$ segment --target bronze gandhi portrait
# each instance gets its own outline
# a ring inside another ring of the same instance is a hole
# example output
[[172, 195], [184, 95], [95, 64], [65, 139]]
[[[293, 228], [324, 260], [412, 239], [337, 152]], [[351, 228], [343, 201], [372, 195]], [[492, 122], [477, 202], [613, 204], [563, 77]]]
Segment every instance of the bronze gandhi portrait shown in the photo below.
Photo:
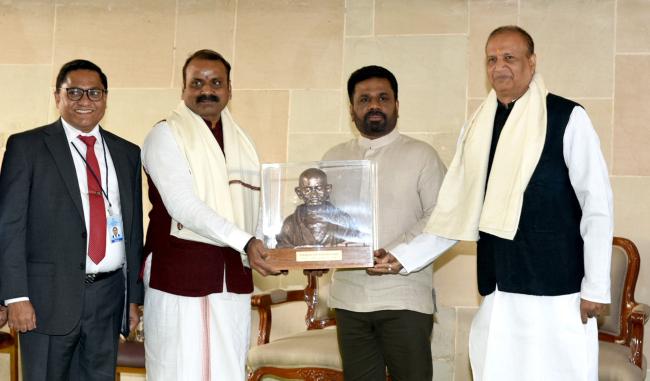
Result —
[[356, 228], [352, 217], [339, 209], [329, 202], [329, 197], [332, 190], [332, 185], [328, 183], [326, 173], [316, 168], [309, 168], [302, 172], [299, 178], [299, 184], [294, 190], [303, 203], [297, 206], [295, 211], [285, 219], [280, 233], [276, 236], [278, 248], [306, 246], [335, 246], [345, 242], [358, 240], [360, 233]]

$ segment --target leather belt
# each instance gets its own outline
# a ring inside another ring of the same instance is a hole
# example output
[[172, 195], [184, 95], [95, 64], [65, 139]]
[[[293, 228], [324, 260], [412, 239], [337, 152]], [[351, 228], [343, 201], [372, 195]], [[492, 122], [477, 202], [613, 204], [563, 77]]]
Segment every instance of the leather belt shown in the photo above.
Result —
[[102, 272], [98, 273], [86, 274], [84, 282], [87, 286], [88, 285], [98, 282], [107, 278], [115, 274], [119, 271], [121, 271], [121, 269], [117, 269], [109, 272]]

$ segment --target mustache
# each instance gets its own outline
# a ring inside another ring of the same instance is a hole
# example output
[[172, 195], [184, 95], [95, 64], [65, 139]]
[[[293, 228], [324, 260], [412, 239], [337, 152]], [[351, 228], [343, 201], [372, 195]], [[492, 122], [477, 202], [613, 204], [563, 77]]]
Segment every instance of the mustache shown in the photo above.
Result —
[[196, 102], [199, 103], [207, 101], [213, 102], [217, 102], [217, 104], [220, 100], [219, 96], [215, 95], [204, 94], [200, 95], [196, 98]]
[[378, 110], [371, 110], [373, 111], [369, 111], [364, 117], [364, 121], [368, 121], [369, 118], [373, 116], [382, 116], [385, 120], [387, 119], [387, 115], [384, 113]]

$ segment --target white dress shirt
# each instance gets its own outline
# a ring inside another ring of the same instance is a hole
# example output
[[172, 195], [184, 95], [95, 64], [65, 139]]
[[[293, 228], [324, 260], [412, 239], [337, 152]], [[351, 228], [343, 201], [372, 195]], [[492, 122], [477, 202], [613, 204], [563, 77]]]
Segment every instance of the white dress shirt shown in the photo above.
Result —
[[[118, 181], [111, 155], [100, 133], [100, 129], [97, 125], [88, 133], [83, 133], [71, 126], [65, 120], [61, 119], [74, 163], [80, 191], [86, 227], [86, 231], [90, 232], [88, 183], [85, 160], [87, 147], [78, 137], [83, 136], [93, 136], [97, 139], [94, 148], [100, 171], [101, 184], [103, 191], [108, 194], [108, 201], [104, 195], [104, 202], [107, 218], [109, 214], [109, 200], [110, 202], [111, 215], [121, 217], [121, 208]], [[108, 272], [121, 268], [125, 261], [125, 249], [124, 240], [111, 243], [112, 232], [107, 228], [106, 233], [106, 255], [97, 265], [86, 255], [86, 273]], [[108, 179], [105, 171], [108, 166]], [[124, 232], [120, 233], [124, 236]]]
[[[95, 126], [89, 133], [83, 133], [72, 126], [61, 117], [62, 123], [70, 151], [72, 156], [81, 196], [87, 235], [89, 237], [90, 228], [88, 186], [85, 160], [87, 147], [78, 137], [83, 136], [94, 136], [97, 140], [94, 147], [101, 175], [102, 188], [107, 194], [111, 204], [112, 215], [121, 217], [121, 208], [118, 182], [113, 162], [110, 153], [100, 133], [99, 126]], [[87, 240], [85, 270], [87, 274], [113, 271], [122, 267], [125, 261], [125, 245], [123, 240], [111, 243], [111, 233], [107, 227], [106, 232], [106, 248], [105, 257], [97, 264], [93, 262], [87, 254], [89, 240]], [[19, 297], [6, 300], [7, 304], [30, 299], [27, 297]], [[104, 200], [107, 218], [109, 213], [109, 203], [104, 195]], [[108, 166], [108, 180], [106, 174], [107, 164]], [[124, 238], [124, 232], [120, 233]]]

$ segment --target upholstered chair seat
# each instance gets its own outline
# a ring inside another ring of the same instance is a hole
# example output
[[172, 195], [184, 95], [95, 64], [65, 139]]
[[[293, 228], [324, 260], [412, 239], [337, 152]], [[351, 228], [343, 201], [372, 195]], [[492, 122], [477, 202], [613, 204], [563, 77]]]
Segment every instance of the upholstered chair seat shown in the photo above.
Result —
[[611, 264], [611, 303], [606, 313], [601, 314], [598, 320], [599, 326], [599, 380], [604, 381], [635, 381], [644, 380], [646, 375], [646, 360], [643, 354], [643, 339], [644, 325], [650, 315], [650, 307], [645, 304], [637, 303], [634, 298], [635, 287], [639, 272], [640, 260], [638, 251], [633, 242], [625, 238], [615, 237], [613, 241]]

